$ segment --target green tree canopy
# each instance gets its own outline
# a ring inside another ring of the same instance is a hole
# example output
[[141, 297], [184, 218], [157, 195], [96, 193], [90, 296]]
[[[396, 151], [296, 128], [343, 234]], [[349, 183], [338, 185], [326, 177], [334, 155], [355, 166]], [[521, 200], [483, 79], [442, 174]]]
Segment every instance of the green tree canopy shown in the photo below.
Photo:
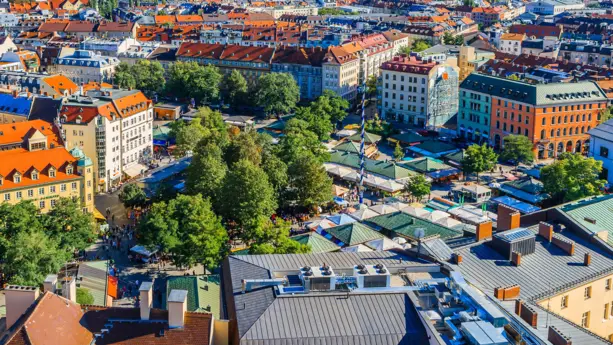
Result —
[[253, 232], [252, 234], [254, 242], [249, 249], [249, 253], [253, 255], [258, 254], [286, 254], [309, 253], [311, 250], [310, 246], [301, 244], [289, 238], [290, 227], [290, 223], [278, 218], [274, 224], [270, 219], [260, 219], [257, 225], [253, 227]]
[[315, 133], [309, 130], [309, 124], [305, 121], [294, 118], [287, 122], [284, 132], [285, 134], [280, 140], [277, 150], [279, 156], [285, 163], [289, 164], [304, 155], [312, 154], [322, 163], [329, 159], [329, 154], [326, 148], [321, 142]]
[[425, 177], [425, 176], [421, 174], [417, 174], [409, 177], [405, 185], [404, 191], [412, 197], [418, 201], [422, 201], [423, 197], [429, 194], [431, 189], [431, 185], [429, 181]]
[[243, 104], [247, 96], [248, 89], [248, 85], [246, 80], [238, 70], [234, 69], [230, 74], [226, 74], [222, 82], [221, 90], [224, 97], [224, 101], [232, 106]]
[[502, 152], [500, 158], [505, 161], [514, 160], [517, 164], [521, 163], [528, 164], [532, 163], [534, 161], [533, 144], [528, 137], [521, 135], [509, 135], [504, 138], [504, 147]]
[[191, 163], [187, 169], [186, 189], [191, 194], [201, 194], [204, 198], [209, 198], [214, 202], [216, 202], [227, 171], [227, 166], [223, 158], [223, 152], [215, 143], [210, 142], [207, 144], [198, 146], [195, 152]]
[[347, 115], [347, 111], [350, 106], [349, 102], [334, 92], [330, 90], [324, 90], [322, 96], [318, 97], [315, 102], [313, 102], [310, 106], [316, 109], [321, 109], [321, 111], [328, 113], [333, 124], [343, 120]]
[[42, 221], [45, 233], [50, 237], [58, 241], [60, 249], [69, 252], [76, 250], [81, 250], [93, 243], [96, 237], [96, 233], [94, 227], [94, 220], [91, 214], [82, 212], [80, 201], [70, 198], [60, 198], [52, 209], [46, 214], [42, 216]]
[[333, 126], [328, 113], [323, 111], [319, 111], [310, 107], [300, 107], [296, 109], [296, 114], [295, 118], [304, 121], [308, 123], [308, 128], [311, 132], [315, 133], [320, 141], [322, 141], [330, 139], [330, 134], [333, 130]]
[[119, 200], [127, 207], [135, 207], [144, 206], [146, 202], [146, 195], [142, 189], [133, 183], [129, 183], [123, 187], [119, 195]]
[[396, 161], [401, 161], [404, 157], [404, 151], [400, 145], [399, 142], [396, 142], [395, 148], [393, 154], [393, 156]]
[[230, 168], [237, 162], [244, 159], [251, 161], [254, 165], [259, 166], [261, 162], [261, 147], [258, 145], [257, 140], [258, 133], [254, 131], [247, 132], [241, 132], [229, 142], [225, 149], [224, 156], [226, 162]]
[[193, 152], [195, 148], [202, 139], [204, 139], [207, 134], [206, 127], [202, 126], [200, 118], [195, 118], [188, 124], [184, 124], [175, 126], [172, 131], [175, 136], [176, 147], [172, 154], [178, 157], [182, 157]]
[[598, 178], [602, 170], [602, 162], [594, 160], [593, 158], [587, 158], [579, 154], [564, 153], [559, 156], [557, 161], [541, 169], [540, 176], [544, 186], [544, 191], [550, 194], [554, 200], [566, 202], [572, 201], [594, 195], [599, 195], [602, 188], [607, 182]]
[[268, 179], [272, 186], [275, 191], [275, 194], [277, 198], [285, 191], [288, 185], [288, 167], [286, 163], [273, 153], [264, 153], [261, 166], [264, 171], [268, 177]]
[[297, 205], [308, 208], [326, 203], [332, 200], [332, 180], [327, 174], [321, 163], [312, 155], [303, 155], [291, 163], [288, 168], [289, 187], [287, 192], [286, 203], [294, 203]]
[[606, 107], [600, 112], [599, 117], [599, 123], [603, 123], [613, 118], [611, 112], [611, 107]]
[[431, 45], [429, 41], [422, 39], [418, 39], [413, 42], [411, 51], [412, 50], [414, 52], [420, 52], [425, 50], [431, 47]]
[[166, 82], [164, 69], [159, 61], [152, 61], [145, 59], [140, 59], [130, 69], [132, 75], [133, 75], [136, 82], [136, 88], [142, 91], [150, 97], [152, 97], [154, 93], [159, 92], [164, 88]]
[[220, 214], [227, 220], [235, 221], [238, 226], [243, 228], [261, 217], [269, 217], [273, 214], [277, 207], [277, 203], [274, 190], [270, 183], [266, 174], [261, 168], [255, 165], [250, 160], [242, 159], [234, 164], [225, 177], [219, 201]]
[[121, 88], [127, 89], [136, 87], [136, 80], [134, 76], [131, 72], [131, 67], [125, 62], [121, 62], [115, 69], [113, 77], [114, 84], [115, 84]]
[[462, 168], [465, 174], [477, 173], [477, 180], [479, 180], [479, 174], [486, 171], [489, 171], [495, 167], [497, 162], [498, 156], [493, 150], [485, 144], [481, 145], [473, 144], [466, 149], [462, 163]]
[[227, 234], [219, 219], [212, 211], [210, 201], [198, 194], [193, 196], [187, 195], [181, 195], [167, 203], [163, 202], [153, 204], [150, 211], [140, 223], [143, 244], [150, 247], [160, 246], [162, 251], [170, 254], [174, 263], [181, 267], [191, 267], [197, 263], [201, 263], [210, 269], [216, 267], [224, 257], [227, 251]]
[[293, 110], [295, 106], [300, 99], [300, 91], [299, 87], [290, 73], [270, 73], [261, 76], [258, 80], [255, 95], [254, 94], [256, 105], [263, 107], [266, 114], [286, 114]]
[[217, 67], [211, 65], [203, 66], [195, 62], [178, 62], [171, 65], [168, 72], [168, 80], [166, 86], [169, 93], [181, 98], [194, 98], [197, 104], [204, 104], [217, 100], [219, 95], [219, 85], [222, 79], [222, 76]]
[[95, 301], [93, 296], [90, 291], [86, 288], [79, 287], [77, 288], [76, 289], [76, 302], [81, 305], [93, 305]]
[[376, 76], [374, 75], [370, 75], [372, 76], [369, 76], [366, 82], [367, 89], [367, 93], [370, 95], [376, 94], [378, 85], [378, 81]]

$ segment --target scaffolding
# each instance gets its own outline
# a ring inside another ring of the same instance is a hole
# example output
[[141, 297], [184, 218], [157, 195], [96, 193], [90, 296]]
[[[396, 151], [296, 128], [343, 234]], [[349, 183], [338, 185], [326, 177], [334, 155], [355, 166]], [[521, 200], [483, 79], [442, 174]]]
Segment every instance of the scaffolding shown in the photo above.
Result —
[[454, 116], [458, 111], [458, 93], [459, 91], [458, 86], [459, 82], [458, 73], [452, 66], [438, 66], [435, 77], [430, 81], [429, 90], [428, 104], [426, 124], [426, 128], [435, 129], [442, 126]]

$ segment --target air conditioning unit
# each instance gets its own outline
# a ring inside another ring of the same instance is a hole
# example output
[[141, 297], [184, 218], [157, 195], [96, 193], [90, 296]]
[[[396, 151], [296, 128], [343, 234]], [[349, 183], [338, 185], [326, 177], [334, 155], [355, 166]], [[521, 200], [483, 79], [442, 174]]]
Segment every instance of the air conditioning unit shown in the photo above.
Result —
[[381, 264], [373, 265], [366, 265], [361, 264], [354, 266], [354, 275], [356, 278], [357, 288], [385, 288], [390, 287], [391, 276], [385, 265]]
[[336, 276], [333, 270], [329, 265], [324, 264], [321, 266], [305, 266], [300, 269], [300, 277], [304, 285], [305, 291], [326, 291], [335, 290], [336, 280]]

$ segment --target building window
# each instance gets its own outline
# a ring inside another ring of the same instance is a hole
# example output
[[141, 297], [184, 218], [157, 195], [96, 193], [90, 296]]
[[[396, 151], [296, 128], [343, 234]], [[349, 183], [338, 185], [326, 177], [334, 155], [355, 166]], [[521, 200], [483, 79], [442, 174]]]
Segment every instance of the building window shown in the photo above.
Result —
[[55, 171], [54, 169], [50, 169], [49, 172], [49, 177], [54, 178], [56, 177]]
[[40, 201], [39, 203], [39, 207], [40, 209], [44, 209], [45, 207], [45, 201]]
[[49, 187], [50, 193], [55, 193], [56, 191], [56, 186], [51, 186]]
[[605, 283], [605, 290], [607, 290], [607, 291], [611, 290], [611, 278], [610, 278], [606, 280]]
[[37, 180], [38, 178], [38, 172], [34, 171], [31, 174], [32, 181], [33, 180]]
[[584, 288], [584, 299], [588, 299], [591, 298], [592, 292], [592, 288], [591, 286]]
[[56, 200], [54, 199], [50, 201], [50, 205], [51, 207], [55, 207], [56, 203]]
[[16, 199], [22, 199], [22, 193], [21, 191], [17, 191], [16, 194]]
[[546, 118], [542, 118], [542, 125], [545, 126], [546, 124]]
[[[601, 146], [600, 148], [600, 152], [599, 154], [601, 157], [608, 158], [608, 151], [609, 151], [607, 147]], [[610, 278], [608, 281], [610, 285]]]
[[74, 181], [71, 185], [71, 189], [74, 190], [78, 189], [77, 188], [77, 183], [75, 182]]
[[40, 187], [38, 190], [38, 194], [40, 195], [44, 195], [45, 194], [45, 190], [44, 187]]
[[68, 166], [66, 169], [66, 173], [69, 175], [73, 173], [73, 169], [72, 166]]
[[27, 193], [28, 197], [33, 197], [34, 193], [32, 189], [28, 190]]
[[584, 312], [582, 315], [581, 326], [585, 328], [589, 328], [589, 324], [590, 312], [588, 311], [589, 312]]
[[67, 185], [65, 184], [61, 184], [60, 186], [60, 190], [61, 192], [65, 192], [67, 189]]
[[10, 193], [5, 193], [4, 196], [4, 201], [10, 201], [11, 197], [10, 199]]

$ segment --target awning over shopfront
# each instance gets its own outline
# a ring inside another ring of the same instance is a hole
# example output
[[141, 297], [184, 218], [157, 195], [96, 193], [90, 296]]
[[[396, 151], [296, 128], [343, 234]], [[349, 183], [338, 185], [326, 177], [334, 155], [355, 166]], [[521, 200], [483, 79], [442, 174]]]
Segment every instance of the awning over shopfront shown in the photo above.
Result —
[[135, 177], [142, 174], [143, 173], [148, 170], [148, 167], [144, 165], [137, 163], [125, 169], [124, 172], [127, 175], [131, 177]]

